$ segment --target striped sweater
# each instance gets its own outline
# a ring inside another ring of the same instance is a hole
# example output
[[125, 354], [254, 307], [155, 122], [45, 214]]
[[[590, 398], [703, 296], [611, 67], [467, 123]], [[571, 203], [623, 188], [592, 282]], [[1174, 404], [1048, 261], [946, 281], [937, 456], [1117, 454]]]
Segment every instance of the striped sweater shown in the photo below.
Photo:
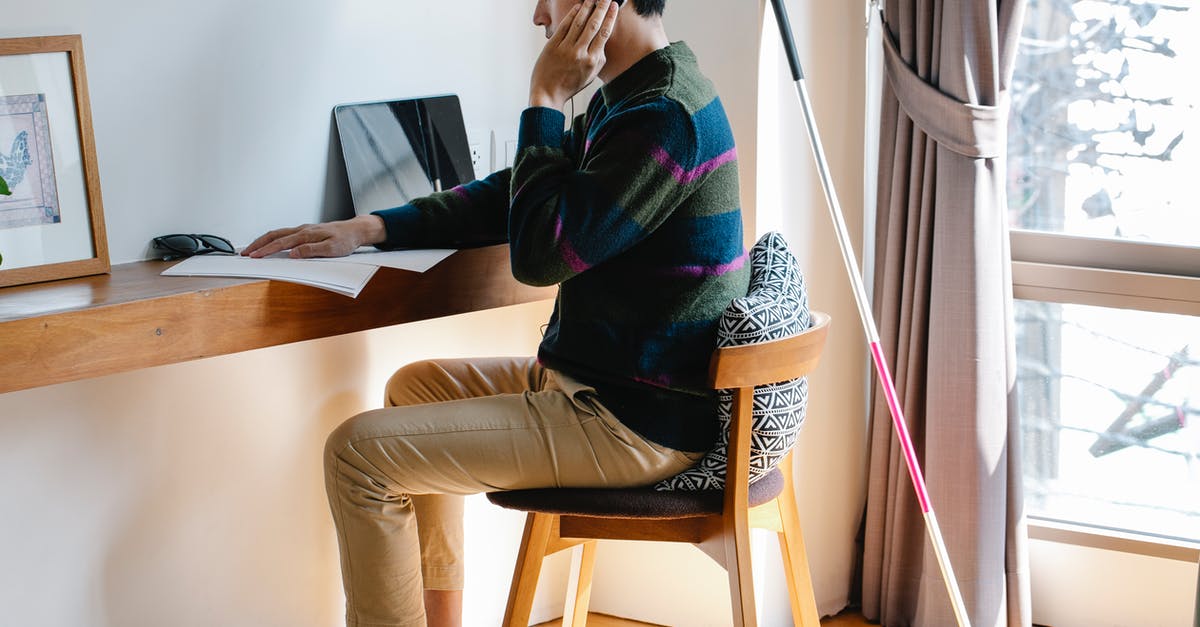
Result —
[[749, 271], [743, 240], [734, 141], [724, 109], [686, 44], [676, 43], [647, 56], [604, 86], [566, 132], [563, 113], [543, 107], [523, 111], [515, 166], [484, 179], [377, 213], [385, 222], [389, 239], [380, 246], [464, 246], [508, 240], [514, 277], [530, 285], [559, 285], [558, 297], [538, 353], [540, 362], [595, 387], [603, 403], [631, 428], [661, 445], [688, 451], [707, 451], [717, 438], [716, 395], [706, 387], [707, 362], [716, 344], [716, 322], [731, 299], [746, 294]]

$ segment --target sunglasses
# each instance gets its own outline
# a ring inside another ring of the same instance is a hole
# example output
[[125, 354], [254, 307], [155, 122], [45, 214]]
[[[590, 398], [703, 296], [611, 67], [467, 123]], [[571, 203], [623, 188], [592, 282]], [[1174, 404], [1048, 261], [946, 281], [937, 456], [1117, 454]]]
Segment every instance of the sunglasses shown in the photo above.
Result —
[[168, 261], [189, 256], [212, 253], [236, 254], [234, 247], [227, 239], [213, 235], [201, 234], [172, 234], [153, 238], [153, 244], [155, 248], [170, 251], [162, 257], [164, 261]]

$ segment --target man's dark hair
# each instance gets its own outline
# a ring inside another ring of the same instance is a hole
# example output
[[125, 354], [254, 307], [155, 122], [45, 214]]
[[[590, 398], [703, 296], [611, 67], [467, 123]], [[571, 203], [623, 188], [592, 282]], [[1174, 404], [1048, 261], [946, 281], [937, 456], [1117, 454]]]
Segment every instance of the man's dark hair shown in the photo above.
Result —
[[638, 14], [643, 16], [652, 15], [662, 15], [665, 8], [666, 0], [629, 0], [632, 4]]

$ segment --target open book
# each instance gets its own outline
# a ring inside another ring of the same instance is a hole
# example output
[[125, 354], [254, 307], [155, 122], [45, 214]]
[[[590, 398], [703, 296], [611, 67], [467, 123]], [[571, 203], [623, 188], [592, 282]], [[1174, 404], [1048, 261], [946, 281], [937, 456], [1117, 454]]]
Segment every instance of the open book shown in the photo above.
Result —
[[312, 259], [290, 259], [286, 252], [259, 259], [228, 255], [201, 255], [189, 257], [161, 273], [165, 276], [206, 276], [271, 279], [302, 284], [333, 291], [353, 298], [357, 296], [380, 267], [391, 267], [423, 273], [455, 252], [447, 249], [428, 249], [393, 251], [380, 251], [371, 247], [363, 247], [347, 257]]

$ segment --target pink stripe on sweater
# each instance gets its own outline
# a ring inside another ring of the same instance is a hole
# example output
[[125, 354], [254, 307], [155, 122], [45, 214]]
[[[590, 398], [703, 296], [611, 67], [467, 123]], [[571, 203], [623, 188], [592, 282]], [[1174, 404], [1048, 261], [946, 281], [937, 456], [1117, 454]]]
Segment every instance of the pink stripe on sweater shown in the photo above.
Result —
[[633, 377], [634, 381], [661, 387], [669, 387], [673, 382], [673, 378], [666, 374], [662, 374], [653, 378], [637, 377]]
[[563, 259], [574, 272], [582, 272], [590, 268], [590, 265], [585, 262], [578, 254], [568, 241], [562, 238], [563, 226], [561, 216], [556, 220], [555, 229], [555, 240], [559, 242], [559, 246]]
[[728, 151], [698, 166], [690, 171], [685, 171], [670, 155], [663, 147], [659, 146], [653, 149], [652, 154], [656, 161], [671, 173], [680, 184], [688, 184], [725, 164], [737, 159], [736, 148], [732, 148]]
[[707, 265], [699, 265], [679, 266], [666, 269], [665, 274], [669, 276], [694, 277], [711, 276], [719, 276], [742, 268], [748, 260], [748, 254], [743, 251], [743, 254], [734, 260], [725, 264]]
[[581, 258], [570, 244], [564, 240], [560, 242], [560, 249], [562, 257], [569, 267], [575, 272], [582, 272], [592, 267]]

